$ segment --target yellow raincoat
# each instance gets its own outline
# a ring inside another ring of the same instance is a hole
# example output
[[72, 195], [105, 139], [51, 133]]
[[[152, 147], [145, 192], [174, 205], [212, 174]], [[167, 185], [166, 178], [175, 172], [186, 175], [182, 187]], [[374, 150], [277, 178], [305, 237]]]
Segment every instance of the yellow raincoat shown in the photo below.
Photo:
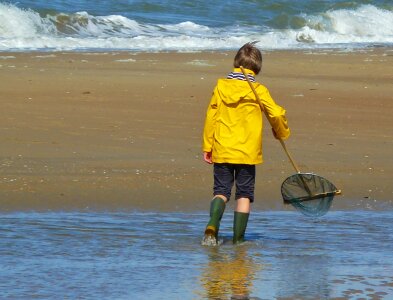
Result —
[[[266, 110], [269, 121], [278, 138], [286, 139], [290, 133], [285, 115], [285, 110], [274, 102], [269, 93], [268, 89], [264, 86], [258, 83], [253, 83], [260, 99], [262, 103], [258, 103], [247, 81], [235, 79], [219, 79], [214, 91], [209, 105], [207, 111], [203, 135], [203, 152], [212, 152], [212, 162], [217, 163], [250, 164], [252, 165], [262, 163], [262, 113], [261, 106]], [[247, 74], [255, 75], [253, 71], [246, 69]], [[233, 71], [241, 73], [240, 68]]]

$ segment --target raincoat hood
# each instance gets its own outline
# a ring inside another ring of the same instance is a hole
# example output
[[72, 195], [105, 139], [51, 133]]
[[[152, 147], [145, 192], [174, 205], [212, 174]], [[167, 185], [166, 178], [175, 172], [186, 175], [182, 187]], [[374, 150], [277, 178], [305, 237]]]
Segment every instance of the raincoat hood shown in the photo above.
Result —
[[[222, 101], [228, 105], [240, 103], [239, 102], [246, 98], [255, 98], [246, 80], [242, 80], [226, 79], [219, 79], [217, 85], [217, 90], [218, 94]], [[246, 73], [253, 76], [256, 74], [252, 71], [246, 68]], [[235, 68], [233, 72], [241, 72], [241, 69]]]

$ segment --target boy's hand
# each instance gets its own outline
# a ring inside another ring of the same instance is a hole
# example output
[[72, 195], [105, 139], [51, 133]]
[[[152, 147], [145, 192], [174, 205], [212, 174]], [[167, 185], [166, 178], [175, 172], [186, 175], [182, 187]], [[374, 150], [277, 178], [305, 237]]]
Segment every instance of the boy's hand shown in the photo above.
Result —
[[203, 157], [204, 161], [210, 164], [214, 163], [212, 161], [212, 152], [203, 152]]

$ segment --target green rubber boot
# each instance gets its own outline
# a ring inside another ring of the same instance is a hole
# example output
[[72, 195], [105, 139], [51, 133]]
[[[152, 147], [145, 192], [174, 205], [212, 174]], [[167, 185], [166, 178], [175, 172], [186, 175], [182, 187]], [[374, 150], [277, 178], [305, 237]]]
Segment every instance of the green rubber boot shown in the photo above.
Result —
[[225, 201], [220, 197], [216, 197], [211, 201], [210, 210], [210, 219], [205, 230], [205, 238], [203, 239], [214, 239], [216, 243], [217, 241], [219, 228], [221, 219], [225, 209]]
[[249, 213], [235, 212], [234, 213], [234, 217], [233, 236], [233, 243], [235, 244], [244, 242], [244, 237], [248, 221], [249, 215]]

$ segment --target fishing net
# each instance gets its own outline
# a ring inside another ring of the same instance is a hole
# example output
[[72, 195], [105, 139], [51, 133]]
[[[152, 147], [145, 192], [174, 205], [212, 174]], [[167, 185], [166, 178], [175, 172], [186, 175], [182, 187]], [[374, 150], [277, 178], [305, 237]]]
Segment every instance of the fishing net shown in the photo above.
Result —
[[328, 180], [320, 176], [310, 173], [297, 173], [287, 178], [282, 184], [281, 191], [284, 203], [290, 204], [303, 214], [307, 216], [317, 217], [326, 214], [330, 208], [335, 195], [340, 194], [340, 191]]

